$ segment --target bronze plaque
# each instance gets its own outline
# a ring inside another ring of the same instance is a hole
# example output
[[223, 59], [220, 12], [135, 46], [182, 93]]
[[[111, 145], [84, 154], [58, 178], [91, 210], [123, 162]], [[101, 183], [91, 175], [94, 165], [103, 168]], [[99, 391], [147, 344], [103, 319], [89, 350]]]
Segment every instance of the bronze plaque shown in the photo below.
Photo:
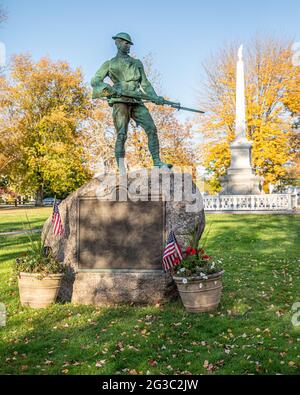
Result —
[[126, 202], [120, 202], [102, 201], [95, 198], [79, 198], [78, 223], [78, 261], [79, 269], [99, 269], [162, 270], [162, 258], [164, 243], [164, 201], [154, 202], [149, 201], [137, 202], [128, 201]]

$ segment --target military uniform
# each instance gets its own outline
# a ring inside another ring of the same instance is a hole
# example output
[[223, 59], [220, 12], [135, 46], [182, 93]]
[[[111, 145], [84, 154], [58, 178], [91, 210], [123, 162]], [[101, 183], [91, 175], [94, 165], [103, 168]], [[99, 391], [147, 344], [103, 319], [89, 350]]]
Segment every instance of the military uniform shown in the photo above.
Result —
[[[91, 83], [93, 87], [93, 98], [97, 98], [105, 96], [110, 96], [109, 93], [112, 88], [110, 84], [104, 83], [104, 78], [109, 77], [114, 84], [113, 88], [119, 89], [121, 93], [124, 90], [136, 93], [142, 93], [154, 97], [158, 97], [155, 91], [146, 76], [142, 62], [127, 55], [119, 54], [110, 60], [105, 62], [96, 73]], [[145, 130], [148, 137], [148, 146], [155, 166], [161, 166], [166, 164], [160, 161], [159, 150], [159, 144], [156, 126], [148, 110], [141, 100], [121, 96], [109, 98], [109, 103], [113, 108], [113, 119], [115, 128], [117, 132], [117, 137], [115, 147], [115, 154], [118, 165], [119, 159], [125, 157], [125, 150], [124, 146], [126, 141], [129, 121], [132, 119]], [[132, 45], [130, 36], [126, 34], [125, 39]], [[124, 38], [117, 34], [114, 38]]]

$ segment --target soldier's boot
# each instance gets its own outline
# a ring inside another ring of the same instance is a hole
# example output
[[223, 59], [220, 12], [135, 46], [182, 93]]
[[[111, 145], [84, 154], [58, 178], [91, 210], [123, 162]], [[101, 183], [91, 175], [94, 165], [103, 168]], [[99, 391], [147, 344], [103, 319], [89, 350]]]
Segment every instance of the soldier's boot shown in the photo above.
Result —
[[154, 166], [157, 167], [161, 168], [166, 167], [170, 169], [174, 166], [171, 164], [167, 164], [161, 161], [159, 151], [159, 143], [157, 133], [152, 133], [148, 135], [148, 144], [149, 150], [151, 154]]
[[115, 145], [115, 156], [118, 168], [121, 174], [125, 174], [126, 173], [126, 169], [124, 161], [125, 155], [125, 149], [124, 147], [127, 135], [126, 134], [126, 133], [119, 132], [117, 136], [116, 142]]

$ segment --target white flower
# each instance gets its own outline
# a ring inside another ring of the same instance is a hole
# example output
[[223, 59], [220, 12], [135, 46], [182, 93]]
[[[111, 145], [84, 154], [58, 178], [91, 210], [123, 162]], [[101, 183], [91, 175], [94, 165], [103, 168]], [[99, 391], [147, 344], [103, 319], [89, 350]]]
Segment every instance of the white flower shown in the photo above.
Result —
[[187, 284], [187, 282], [188, 282], [186, 278], [183, 278], [182, 281], [183, 284]]
[[185, 272], [185, 268], [182, 268], [178, 271], [182, 272]]
[[211, 265], [211, 269], [214, 269], [215, 267], [215, 263], [214, 261]]
[[201, 272], [200, 275], [203, 279], [208, 279], [207, 275], [205, 273]]

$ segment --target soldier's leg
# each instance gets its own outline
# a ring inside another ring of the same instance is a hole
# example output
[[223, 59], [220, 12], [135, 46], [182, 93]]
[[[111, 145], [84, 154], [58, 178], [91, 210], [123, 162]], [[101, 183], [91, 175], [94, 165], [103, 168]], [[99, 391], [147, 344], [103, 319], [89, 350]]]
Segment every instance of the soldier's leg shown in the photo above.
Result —
[[115, 130], [116, 128], [117, 136], [115, 146], [115, 157], [119, 167], [120, 160], [123, 160], [125, 156], [125, 144], [127, 137], [128, 125], [130, 117], [130, 105], [123, 103], [115, 103], [113, 106], [113, 119]]
[[172, 165], [167, 165], [160, 160], [159, 145], [157, 130], [152, 117], [147, 108], [143, 105], [133, 105], [132, 108], [131, 116], [136, 122], [139, 125], [144, 129], [148, 137], [148, 147], [152, 157], [154, 165], [160, 167], [167, 166], [171, 169]]

